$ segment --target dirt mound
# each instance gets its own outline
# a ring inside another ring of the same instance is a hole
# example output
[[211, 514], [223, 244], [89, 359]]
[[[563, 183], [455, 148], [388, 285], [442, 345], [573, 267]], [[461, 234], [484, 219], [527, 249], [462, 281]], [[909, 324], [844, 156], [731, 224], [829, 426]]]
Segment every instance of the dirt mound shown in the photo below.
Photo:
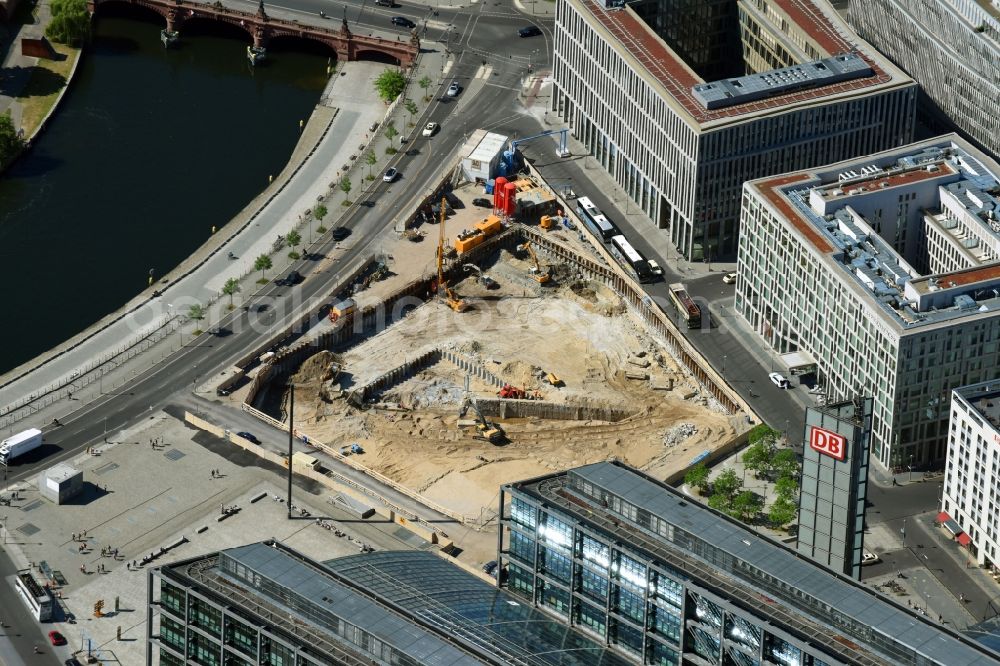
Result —
[[322, 351], [307, 359], [299, 368], [298, 372], [293, 375], [292, 379], [295, 384], [302, 384], [327, 381], [333, 377], [335, 369], [341, 362], [340, 356], [328, 351]]
[[504, 364], [500, 367], [499, 374], [501, 378], [512, 385], [521, 387], [534, 385], [538, 383], [538, 378], [541, 372], [540, 368], [521, 361], [511, 361]]

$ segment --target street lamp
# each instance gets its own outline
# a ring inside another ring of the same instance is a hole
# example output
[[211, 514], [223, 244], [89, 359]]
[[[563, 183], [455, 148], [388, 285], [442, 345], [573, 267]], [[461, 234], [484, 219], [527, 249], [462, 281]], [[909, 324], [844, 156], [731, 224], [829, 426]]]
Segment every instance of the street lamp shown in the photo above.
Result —
[[908, 483], [913, 481], [912, 480], [912, 463], [913, 455], [911, 454], [909, 455], [908, 476]]
[[726, 373], [725, 372], [725, 369], [727, 357], [728, 356], [724, 354], [723, 357], [722, 370], [722, 374]]

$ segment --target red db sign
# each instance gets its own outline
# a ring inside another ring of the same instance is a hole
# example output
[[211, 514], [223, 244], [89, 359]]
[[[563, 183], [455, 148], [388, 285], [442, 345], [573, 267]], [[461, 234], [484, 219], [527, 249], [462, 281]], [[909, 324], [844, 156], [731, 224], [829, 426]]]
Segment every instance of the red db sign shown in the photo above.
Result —
[[810, 435], [810, 447], [818, 452], [836, 459], [840, 461], [844, 461], [846, 454], [846, 439], [842, 436], [818, 427], [812, 427]]

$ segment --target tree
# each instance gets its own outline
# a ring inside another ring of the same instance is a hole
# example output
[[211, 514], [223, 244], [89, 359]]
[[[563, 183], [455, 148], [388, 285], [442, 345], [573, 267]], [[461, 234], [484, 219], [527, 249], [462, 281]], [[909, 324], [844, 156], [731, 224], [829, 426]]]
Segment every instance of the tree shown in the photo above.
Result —
[[392, 154], [396, 152], [394, 145], [394, 138], [400, 134], [391, 120], [386, 126], [385, 135], [390, 141], [390, 147], [386, 149], [387, 154]]
[[411, 99], [406, 99], [404, 102], [404, 107], [408, 114], [407, 121], [407, 125], [412, 127], [413, 125], [411, 118], [417, 114], [418, 108], [415, 102]]
[[750, 430], [748, 434], [748, 441], [751, 446], [763, 440], [772, 443], [776, 442], [781, 433], [765, 424], [759, 424]]
[[11, 117], [10, 110], [8, 110], [0, 116], [0, 167], [4, 167], [19, 155], [24, 146], [24, 142], [15, 128]]
[[769, 470], [773, 451], [769, 445], [763, 439], [745, 449], [743, 454], [742, 461], [745, 467], [755, 473], [758, 477], [764, 474]]
[[377, 162], [377, 157], [373, 151], [369, 150], [365, 155], [365, 161], [369, 168], [368, 173], [367, 179], [371, 181], [374, 177], [372, 173], [372, 168]]
[[424, 75], [418, 82], [419, 87], [424, 91], [424, 102], [429, 101], [430, 97], [427, 93], [427, 91], [432, 83], [432, 79], [428, 76]]
[[730, 500], [736, 496], [742, 488], [742, 481], [733, 469], [726, 469], [716, 477], [712, 485], [713, 489], [713, 495], [718, 494], [723, 494]]
[[732, 514], [744, 522], [752, 522], [756, 517], [764, 508], [764, 498], [752, 491], [747, 490], [739, 493], [732, 501], [731, 506]]
[[339, 184], [340, 189], [345, 193], [345, 197], [347, 197], [343, 203], [346, 206], [351, 204], [351, 201], [349, 199], [350, 192], [352, 188], [352, 184], [349, 178], [345, 175], [341, 180]]
[[789, 500], [793, 500], [799, 488], [799, 485], [795, 478], [788, 476], [782, 476], [775, 482], [775, 492], [778, 497]]
[[229, 278], [224, 285], [222, 289], [222, 294], [229, 296], [229, 309], [233, 308], [233, 296], [241, 290], [239, 280], [235, 278]]
[[316, 218], [321, 224], [317, 230], [320, 234], [325, 233], [326, 229], [322, 224], [323, 218], [327, 215], [328, 211], [324, 204], [318, 204], [315, 208], [313, 213]]
[[256, 259], [254, 265], [255, 270], [261, 270], [261, 281], [265, 279], [264, 273], [272, 267], [272, 260], [267, 254], [261, 254]]
[[707, 503], [709, 507], [721, 512], [728, 513], [730, 512], [732, 502], [729, 496], [715, 491], [709, 498]]
[[286, 235], [285, 240], [292, 249], [288, 256], [292, 259], [298, 259], [300, 255], [294, 248], [302, 242], [302, 238], [298, 231], [293, 229]]
[[708, 476], [709, 478], [709, 471], [707, 467], [704, 463], [699, 463], [688, 470], [684, 478], [685, 484], [697, 489], [703, 495], [709, 486]]
[[[201, 321], [205, 316], [205, 308], [199, 303], [195, 303], [189, 306], [188, 314], [188, 318], [196, 322]], [[200, 333], [200, 327], [197, 327], [194, 332], [196, 334]]]
[[771, 523], [774, 528], [779, 528], [794, 520], [796, 513], [796, 505], [789, 500], [784, 498], [779, 498], [771, 505], [768, 516]]
[[75, 46], [79, 46], [89, 37], [91, 22], [91, 18], [87, 8], [86, 0], [52, 0], [51, 5], [52, 18], [45, 30], [46, 36], [54, 42]]
[[401, 94], [405, 87], [406, 81], [404, 76], [400, 70], [387, 68], [375, 79], [375, 86], [379, 96], [387, 104], [394, 100]]
[[796, 454], [792, 449], [782, 449], [773, 456], [771, 463], [771, 470], [774, 475], [778, 477], [797, 477], [799, 472], [799, 467]]

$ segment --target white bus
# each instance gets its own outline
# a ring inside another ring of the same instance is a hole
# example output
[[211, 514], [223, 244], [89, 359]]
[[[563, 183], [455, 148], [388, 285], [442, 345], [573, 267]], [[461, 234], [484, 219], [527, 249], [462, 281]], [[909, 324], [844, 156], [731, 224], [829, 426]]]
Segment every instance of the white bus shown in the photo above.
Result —
[[588, 197], [581, 197], [577, 199], [577, 212], [584, 223], [592, 233], [596, 235], [606, 242], [614, 236], [621, 233], [614, 225], [592, 202]]
[[650, 282], [654, 279], [654, 275], [650, 269], [646, 259], [634, 249], [623, 235], [616, 235], [611, 238], [611, 245], [612, 253], [623, 267], [627, 269], [637, 278], [640, 283]]
[[28, 569], [18, 573], [16, 577], [15, 588], [31, 612], [36, 621], [42, 622], [50, 620], [52, 616], [53, 602], [49, 591], [39, 585]]

